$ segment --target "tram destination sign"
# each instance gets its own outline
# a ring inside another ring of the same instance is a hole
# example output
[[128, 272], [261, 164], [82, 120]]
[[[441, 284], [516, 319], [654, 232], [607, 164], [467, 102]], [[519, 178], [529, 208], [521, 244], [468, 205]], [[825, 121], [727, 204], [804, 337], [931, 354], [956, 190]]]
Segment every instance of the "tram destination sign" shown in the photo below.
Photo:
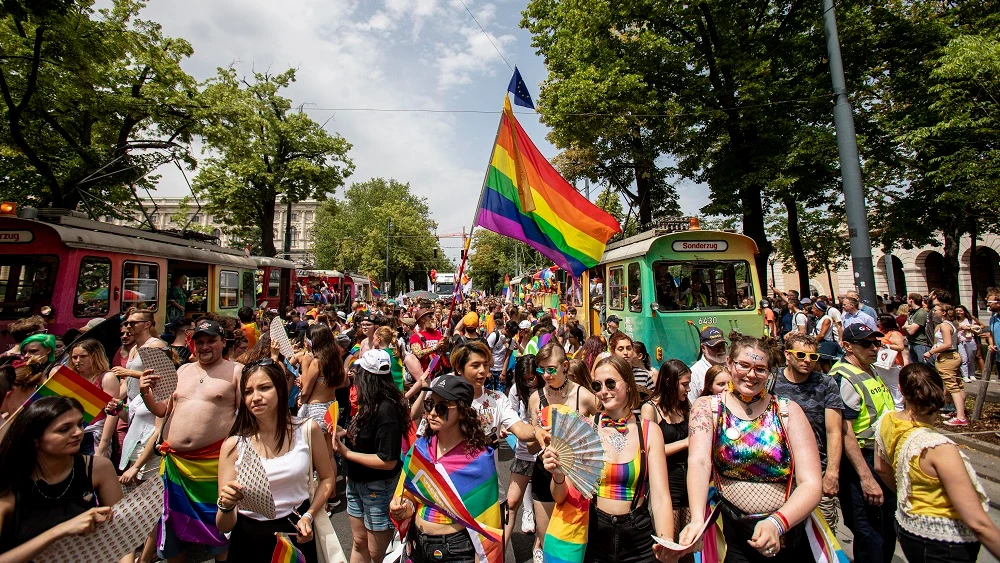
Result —
[[0, 230], [0, 244], [9, 244], [28, 243], [33, 240], [33, 234], [31, 231], [23, 230]]
[[672, 243], [672, 250], [676, 252], [725, 252], [728, 248], [728, 242], [724, 240], [677, 240]]

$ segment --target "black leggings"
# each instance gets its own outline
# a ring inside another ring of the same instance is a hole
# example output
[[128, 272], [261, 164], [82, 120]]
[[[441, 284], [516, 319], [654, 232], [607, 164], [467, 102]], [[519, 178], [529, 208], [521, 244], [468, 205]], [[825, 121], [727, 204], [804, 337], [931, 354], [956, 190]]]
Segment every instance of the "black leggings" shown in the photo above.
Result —
[[647, 503], [642, 505], [623, 515], [612, 515], [596, 509], [596, 499], [592, 504], [584, 563], [648, 563], [655, 562], [656, 558], [652, 549], [654, 529]]
[[901, 528], [897, 522], [895, 526], [898, 540], [906, 558], [909, 563], [973, 563], [977, 561], [981, 546], [980, 542], [970, 542], [956, 543], [931, 540], [914, 535]]

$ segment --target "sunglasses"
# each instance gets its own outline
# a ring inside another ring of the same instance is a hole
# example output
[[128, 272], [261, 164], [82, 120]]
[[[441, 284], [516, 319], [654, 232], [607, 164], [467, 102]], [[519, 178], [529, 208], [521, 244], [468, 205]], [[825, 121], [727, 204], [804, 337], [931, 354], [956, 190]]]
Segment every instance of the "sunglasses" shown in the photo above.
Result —
[[252, 369], [257, 367], [272, 366], [276, 365], [273, 359], [269, 358], [265, 358], [248, 364], [244, 366], [242, 370], [242, 374], [246, 374]]
[[436, 402], [430, 399], [423, 400], [424, 411], [428, 413], [432, 412], [440, 418], [447, 420], [449, 410], [458, 406], [454, 405], [449, 405], [444, 402]]
[[852, 342], [853, 345], [857, 345], [867, 349], [875, 346], [880, 345], [880, 342], [873, 340], [862, 340], [860, 341]]
[[546, 374], [552, 375], [556, 375], [560, 369], [557, 366], [543, 367], [540, 366], [535, 368], [535, 372], [540, 375]]
[[591, 384], [591, 388], [594, 393], [599, 393], [602, 389], [602, 387], [609, 391], [613, 391], [617, 388], [618, 384], [617, 380], [608, 378], [603, 383], [599, 380], [594, 380]]
[[148, 321], [126, 321], [121, 324], [125, 327], [126, 327], [130, 328], [135, 326], [140, 323], [146, 322], [150, 322]]
[[796, 350], [787, 350], [787, 352], [792, 353], [797, 359], [802, 360], [808, 357], [809, 361], [817, 361], [820, 357], [819, 353], [813, 352], [807, 352]]

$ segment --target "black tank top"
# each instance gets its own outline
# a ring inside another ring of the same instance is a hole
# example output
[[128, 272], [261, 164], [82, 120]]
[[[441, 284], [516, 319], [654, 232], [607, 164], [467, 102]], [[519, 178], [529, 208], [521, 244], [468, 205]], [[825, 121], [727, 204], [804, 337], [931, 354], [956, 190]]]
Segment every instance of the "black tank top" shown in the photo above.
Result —
[[[687, 485], [687, 468], [688, 450], [684, 449], [667, 457], [668, 479], [672, 504], [675, 508], [688, 506]], [[657, 408], [657, 412], [660, 416], [659, 426], [663, 435], [664, 443], [668, 444], [683, 440], [689, 436], [689, 424], [687, 420], [676, 423], [670, 423]]]
[[28, 480], [15, 487], [15, 504], [11, 525], [3, 527], [3, 532], [0, 536], [0, 552], [5, 552], [39, 535], [43, 532], [100, 504], [92, 483], [93, 456], [75, 456], [74, 467], [69, 476], [59, 483], [49, 484]]

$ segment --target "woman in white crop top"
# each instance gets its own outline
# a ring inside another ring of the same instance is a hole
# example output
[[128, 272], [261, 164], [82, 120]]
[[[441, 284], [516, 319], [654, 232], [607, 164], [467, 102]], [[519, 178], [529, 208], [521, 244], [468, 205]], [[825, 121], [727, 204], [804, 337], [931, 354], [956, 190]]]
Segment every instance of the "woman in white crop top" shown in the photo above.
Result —
[[[288, 412], [288, 391], [283, 371], [269, 358], [246, 366], [242, 372], [240, 390], [243, 398], [230, 436], [222, 446], [219, 467], [219, 495], [216, 522], [220, 532], [232, 532], [228, 560], [254, 563], [270, 561], [276, 545], [275, 533], [294, 534], [297, 545], [309, 563], [317, 562], [316, 544], [313, 535], [313, 516], [322, 510], [334, 486], [334, 471], [320, 428], [311, 420], [294, 419]], [[274, 518], [254, 501], [256, 491], [269, 491], [274, 501]], [[320, 478], [316, 492], [310, 501], [309, 480], [313, 468]], [[256, 482], [247, 475], [255, 473], [247, 468], [257, 465], [257, 457], [263, 469]], [[316, 447], [311, 449], [305, 433]]]

